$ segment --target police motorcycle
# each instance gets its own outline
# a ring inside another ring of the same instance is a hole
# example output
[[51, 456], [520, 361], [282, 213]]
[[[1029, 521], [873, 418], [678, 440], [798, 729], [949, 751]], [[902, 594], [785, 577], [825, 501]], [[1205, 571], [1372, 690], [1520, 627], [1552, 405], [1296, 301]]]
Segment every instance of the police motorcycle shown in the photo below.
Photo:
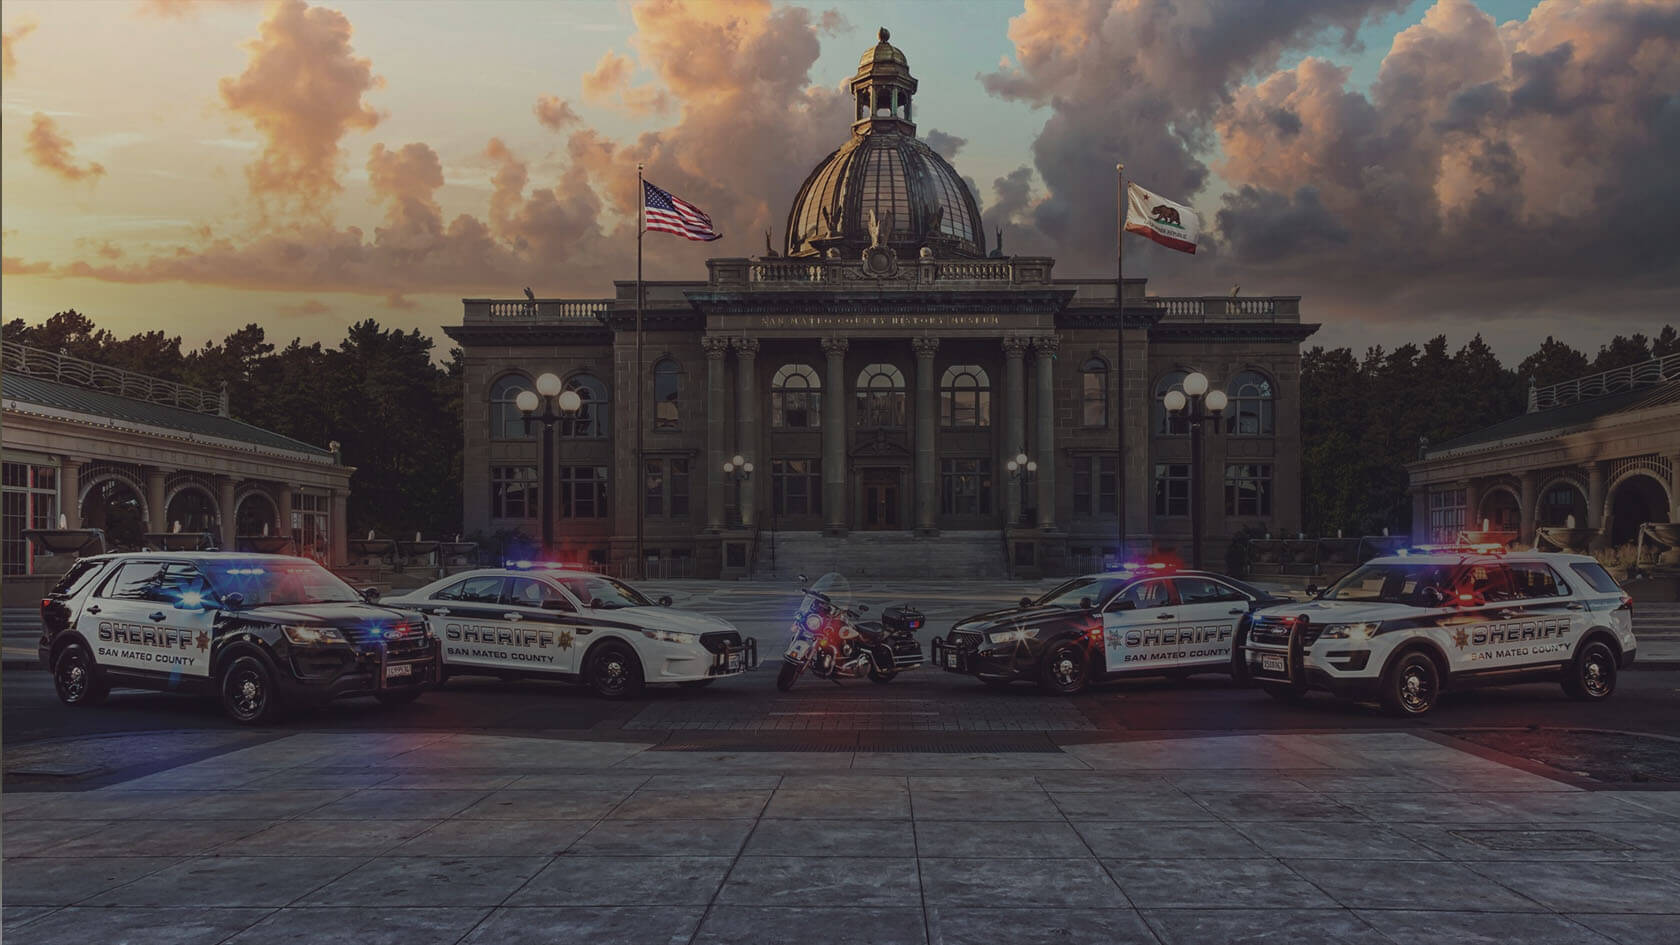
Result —
[[804, 671], [838, 683], [841, 678], [866, 676], [876, 683], [888, 683], [901, 672], [919, 667], [923, 661], [922, 649], [913, 634], [925, 624], [925, 614], [908, 604], [886, 608], [880, 621], [865, 621], [860, 616], [868, 610], [867, 604], [850, 605], [849, 585], [843, 576], [832, 572], [809, 584], [805, 575], [799, 575], [803, 596], [790, 628], [790, 639], [777, 680], [777, 689], [788, 692]]

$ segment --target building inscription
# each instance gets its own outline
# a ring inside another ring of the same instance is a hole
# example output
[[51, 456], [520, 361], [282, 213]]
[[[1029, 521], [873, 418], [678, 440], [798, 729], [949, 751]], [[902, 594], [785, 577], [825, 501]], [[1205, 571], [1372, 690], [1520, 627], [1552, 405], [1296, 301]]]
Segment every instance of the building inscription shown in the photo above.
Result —
[[927, 329], [998, 328], [1003, 324], [999, 315], [910, 315], [762, 315], [758, 320], [759, 327], [766, 329]]

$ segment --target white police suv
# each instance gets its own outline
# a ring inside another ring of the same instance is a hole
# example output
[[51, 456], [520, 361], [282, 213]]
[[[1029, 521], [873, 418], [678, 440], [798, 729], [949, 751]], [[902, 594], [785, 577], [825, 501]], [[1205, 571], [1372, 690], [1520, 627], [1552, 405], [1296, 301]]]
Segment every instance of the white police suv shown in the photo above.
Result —
[[1292, 700], [1311, 690], [1324, 690], [1344, 698], [1379, 701], [1392, 715], [1417, 716], [1431, 711], [1443, 690], [1481, 685], [1556, 680], [1570, 696], [1587, 701], [1606, 700], [1615, 690], [1618, 670], [1632, 664], [1637, 646], [1632, 630], [1632, 600], [1592, 557], [1552, 553], [1503, 552], [1496, 546], [1423, 547], [1367, 562], [1303, 604], [1267, 608], [1254, 615], [1243, 649], [1250, 676], [1276, 698]]
[[654, 602], [624, 582], [573, 566], [540, 562], [510, 562], [508, 567], [461, 572], [408, 593], [383, 599], [382, 604], [420, 613], [443, 646], [443, 678], [462, 675], [493, 675], [506, 679], [535, 676], [582, 682], [607, 699], [636, 696], [646, 683], [675, 683], [698, 688], [720, 677], [740, 674], [757, 665], [756, 640], [745, 638], [728, 621], [708, 615], [672, 609], [669, 596]]

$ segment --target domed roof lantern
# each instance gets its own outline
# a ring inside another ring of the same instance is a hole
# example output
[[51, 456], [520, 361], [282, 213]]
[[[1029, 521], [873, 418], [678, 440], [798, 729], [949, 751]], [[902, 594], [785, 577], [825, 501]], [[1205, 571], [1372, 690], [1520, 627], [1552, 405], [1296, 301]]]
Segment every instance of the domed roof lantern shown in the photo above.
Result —
[[919, 85], [909, 70], [907, 59], [903, 52], [889, 43], [890, 32], [883, 26], [878, 32], [879, 42], [861, 58], [857, 74], [849, 83], [855, 99], [854, 131], [859, 133], [892, 132], [915, 135], [915, 126], [912, 119], [911, 100]]

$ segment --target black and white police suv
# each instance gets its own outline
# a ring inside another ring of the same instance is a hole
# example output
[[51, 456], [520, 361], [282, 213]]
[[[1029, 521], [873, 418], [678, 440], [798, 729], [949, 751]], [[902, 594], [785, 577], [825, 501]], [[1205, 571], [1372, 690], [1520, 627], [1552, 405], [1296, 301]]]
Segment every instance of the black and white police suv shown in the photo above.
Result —
[[462, 572], [389, 600], [384, 603], [420, 613], [443, 644], [444, 676], [492, 675], [510, 679], [528, 675], [583, 682], [604, 698], [625, 698], [638, 694], [645, 683], [672, 683], [701, 688], [717, 678], [741, 674], [757, 665], [756, 640], [744, 638], [728, 620], [671, 608], [668, 596], [654, 602], [624, 582], [572, 566], [546, 563], [511, 562], [509, 567]]
[[1228, 673], [1242, 679], [1243, 664], [1233, 659], [1234, 646], [1240, 645], [1251, 611], [1287, 600], [1224, 575], [1151, 563], [1070, 579], [1038, 598], [1022, 597], [1017, 607], [983, 613], [958, 621], [944, 639], [933, 639], [932, 663], [947, 671], [973, 675], [989, 685], [1002, 686], [1017, 680], [1032, 680], [1051, 693], [1079, 693], [1091, 682], [1134, 676]]
[[1570, 696], [1587, 701], [1606, 700], [1615, 690], [1618, 670], [1633, 662], [1637, 645], [1632, 630], [1632, 600], [1592, 557], [1571, 554], [1510, 552], [1479, 546], [1421, 548], [1367, 562], [1306, 603], [1268, 609], [1256, 614], [1244, 648], [1249, 674], [1273, 696], [1290, 701], [1310, 690], [1325, 690], [1344, 698], [1379, 701], [1393, 715], [1418, 716], [1431, 711], [1443, 690], [1481, 685], [1556, 680]]
[[371, 695], [386, 703], [410, 702], [437, 676], [439, 647], [422, 624], [399, 611], [374, 605], [377, 593], [357, 592], [313, 560], [286, 556], [212, 552], [110, 553], [79, 559], [41, 603], [43, 630], [39, 651], [62, 702], [78, 706], [99, 703], [113, 686], [215, 694], [229, 717], [241, 725], [273, 721], [284, 708], [317, 704], [342, 697]]

